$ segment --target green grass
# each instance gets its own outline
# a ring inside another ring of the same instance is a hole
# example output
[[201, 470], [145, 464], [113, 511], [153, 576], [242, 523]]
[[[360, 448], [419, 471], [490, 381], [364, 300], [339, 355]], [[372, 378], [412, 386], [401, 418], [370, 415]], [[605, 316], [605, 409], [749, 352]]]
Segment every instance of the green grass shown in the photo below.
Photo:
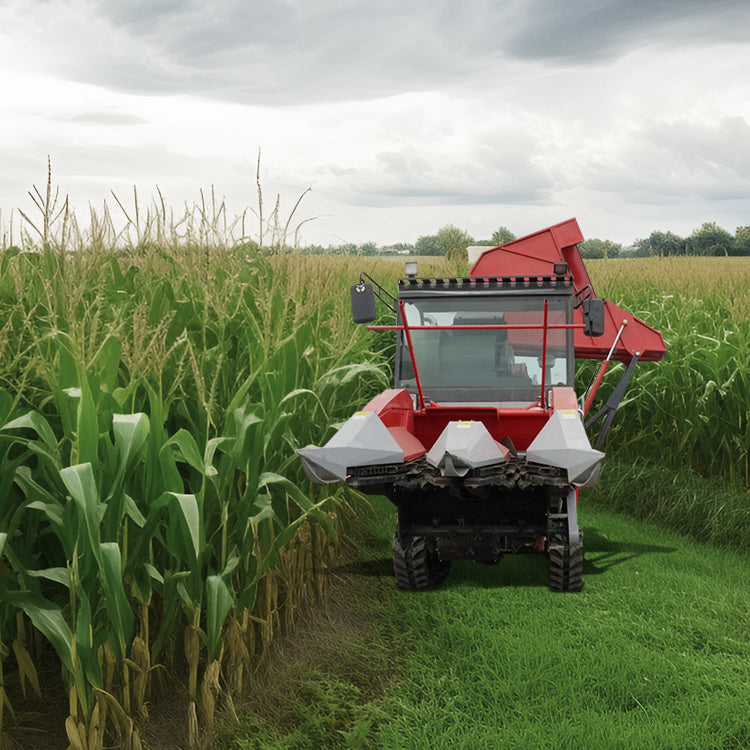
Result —
[[[382, 696], [361, 701], [340, 682], [347, 679], [324, 665], [300, 683], [301, 695], [317, 686], [327, 697], [314, 697], [304, 714], [330, 731], [315, 734], [316, 747], [435, 748], [739, 748], [750, 746], [750, 724], [746, 717], [750, 691], [750, 617], [750, 558], [732, 550], [712, 547], [582, 502], [579, 511], [586, 542], [585, 585], [580, 595], [552, 594], [547, 588], [544, 558], [506, 558], [497, 568], [457, 563], [441, 589], [413, 594], [398, 591], [388, 572], [393, 515], [386, 503], [376, 503], [380, 520], [367, 528], [371, 542], [362, 565], [352, 574], [350, 590], [360, 592], [351, 606], [372, 616], [377, 640], [405, 658], [399, 676], [387, 683]], [[284, 743], [294, 735], [296, 743], [306, 736], [301, 724], [228, 746], [240, 748], [307, 746]], [[349, 720], [332, 720], [342, 709]]]

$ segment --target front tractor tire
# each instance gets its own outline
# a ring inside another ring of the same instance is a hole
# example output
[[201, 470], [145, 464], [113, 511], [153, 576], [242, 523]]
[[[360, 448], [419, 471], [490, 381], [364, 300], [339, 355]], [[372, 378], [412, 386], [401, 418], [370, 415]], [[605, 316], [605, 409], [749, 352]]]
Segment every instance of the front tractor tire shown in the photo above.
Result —
[[579, 541], [575, 544], [570, 544], [567, 533], [557, 533], [548, 538], [547, 550], [548, 564], [548, 578], [550, 590], [564, 592], [575, 592], [581, 590], [583, 583], [582, 577], [583, 571], [583, 535], [579, 528]]
[[412, 590], [433, 588], [439, 586], [446, 578], [450, 569], [451, 561], [441, 561], [438, 557], [437, 552], [429, 549], [427, 540], [423, 537], [406, 537], [403, 544], [398, 530], [393, 536], [393, 566], [397, 584], [401, 589]]

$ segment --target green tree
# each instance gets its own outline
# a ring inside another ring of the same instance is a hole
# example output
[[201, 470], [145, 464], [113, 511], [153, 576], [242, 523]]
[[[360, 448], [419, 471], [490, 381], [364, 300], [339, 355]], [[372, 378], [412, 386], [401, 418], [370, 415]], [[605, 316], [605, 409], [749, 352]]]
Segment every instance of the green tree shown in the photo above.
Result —
[[467, 260], [466, 248], [474, 241], [468, 233], [451, 224], [441, 228], [436, 235], [430, 235], [419, 237], [415, 244], [415, 254], [427, 256], [447, 256], [452, 260]]
[[721, 256], [734, 254], [734, 239], [730, 232], [720, 227], [714, 222], [705, 222], [691, 234], [687, 241], [689, 254], [699, 256]]
[[334, 254], [349, 255], [354, 255], [358, 254], [359, 248], [355, 243], [345, 243], [334, 248]]
[[579, 250], [582, 258], [587, 259], [606, 259], [618, 257], [623, 249], [621, 245], [610, 240], [605, 240], [593, 238], [585, 241], [579, 244]]
[[472, 237], [464, 231], [451, 224], [443, 227], [438, 231], [437, 237], [440, 246], [444, 248], [444, 253], [447, 259], [451, 261], [464, 261], [468, 260], [467, 248], [473, 241]]
[[445, 251], [440, 245], [437, 235], [426, 235], [418, 238], [415, 244], [414, 254], [421, 256], [434, 256], [443, 255]]
[[648, 238], [636, 240], [634, 244], [635, 252], [632, 254], [637, 257], [685, 255], [687, 252], [687, 240], [671, 232], [653, 231]]
[[360, 245], [358, 249], [358, 254], [365, 256], [372, 256], [378, 254], [378, 247], [375, 242], [365, 242]]
[[735, 234], [734, 249], [734, 255], [745, 256], [750, 256], [750, 225], [738, 227]]
[[492, 242], [493, 246], [501, 245], [516, 239], [516, 235], [505, 226], [501, 226], [492, 234]]

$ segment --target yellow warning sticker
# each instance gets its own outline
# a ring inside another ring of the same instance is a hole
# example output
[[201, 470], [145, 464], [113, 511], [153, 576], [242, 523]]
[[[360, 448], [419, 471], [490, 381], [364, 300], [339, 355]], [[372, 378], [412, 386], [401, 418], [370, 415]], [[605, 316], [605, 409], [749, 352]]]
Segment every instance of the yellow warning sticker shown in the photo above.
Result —
[[457, 422], [457, 427], [460, 428], [465, 429], [470, 428], [474, 421], [470, 420], [461, 420]]
[[577, 410], [571, 409], [563, 409], [565, 410], [560, 410], [561, 418], [566, 419], [577, 419], [578, 414]]
[[352, 417], [352, 419], [361, 420], [365, 419], [372, 412], [368, 411], [357, 411]]

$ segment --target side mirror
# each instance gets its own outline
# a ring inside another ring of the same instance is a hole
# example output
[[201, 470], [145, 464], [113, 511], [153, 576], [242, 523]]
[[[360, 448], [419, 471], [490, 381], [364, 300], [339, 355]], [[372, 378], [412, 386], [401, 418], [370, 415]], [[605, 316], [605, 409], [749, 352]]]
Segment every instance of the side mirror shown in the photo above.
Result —
[[582, 301], [582, 309], [584, 328], [584, 335], [592, 337], [602, 336], [605, 331], [605, 311], [604, 300], [596, 298], [590, 297]]
[[352, 315], [355, 323], [368, 323], [374, 321], [376, 317], [376, 306], [374, 289], [372, 285], [368, 283], [358, 283], [351, 286], [350, 291], [351, 295]]

